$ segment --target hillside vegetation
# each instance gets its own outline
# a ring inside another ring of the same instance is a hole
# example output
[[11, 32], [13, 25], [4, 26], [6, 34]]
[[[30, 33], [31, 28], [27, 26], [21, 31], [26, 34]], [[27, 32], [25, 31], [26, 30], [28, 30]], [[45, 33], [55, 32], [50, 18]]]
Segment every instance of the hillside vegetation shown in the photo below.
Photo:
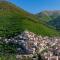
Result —
[[46, 36], [46, 35], [49, 36], [60, 36], [60, 34], [55, 30], [50, 28], [42, 23], [40, 22], [42, 21], [38, 21], [38, 20], [34, 15], [27, 12], [20, 8], [15, 6], [14, 4], [7, 2], [0, 2], [0, 36], [3, 36], [8, 37], [16, 35], [20, 33], [25, 30], [28, 30], [35, 33], [39, 35]]
[[60, 31], [60, 10], [56, 10], [52, 11], [43, 11], [35, 15], [39, 18], [40, 22], [41, 21], [55, 29], [55, 30]]

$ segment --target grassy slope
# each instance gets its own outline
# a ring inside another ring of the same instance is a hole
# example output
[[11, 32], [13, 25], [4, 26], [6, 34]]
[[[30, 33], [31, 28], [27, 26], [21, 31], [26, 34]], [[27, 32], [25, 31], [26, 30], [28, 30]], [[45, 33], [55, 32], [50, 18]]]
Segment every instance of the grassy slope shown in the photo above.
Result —
[[37, 16], [37, 17], [41, 19], [45, 22], [48, 22], [58, 17], [59, 15], [60, 17], [60, 10], [48, 11], [50, 10], [46, 10], [41, 12], [35, 15]]
[[52, 20], [47, 23], [52, 26], [57, 30], [60, 31], [60, 16], [56, 17], [58, 18]]
[[59, 10], [55, 11], [57, 10], [53, 11], [43, 11], [35, 15], [41, 20], [39, 21], [41, 21], [46, 25], [52, 28], [52, 29], [59, 30], [60, 30], [60, 17], [59, 19], [60, 15], [60, 11]]
[[[34, 18], [36, 17], [31, 14], [21, 9], [20, 9], [14, 5], [9, 3], [3, 2], [5, 3], [0, 3], [0, 7], [2, 7], [2, 9], [0, 9], [0, 36], [7, 36], [16, 34], [24, 30], [26, 30], [26, 29], [35, 33], [40, 34], [44, 36], [46, 35], [51, 36], [57, 36], [58, 35], [59, 37], [59, 33], [56, 31], [46, 26], [39, 21], [36, 20], [38, 19]], [[12, 5], [13, 5], [13, 6], [12, 7]]]
[[45, 22], [47, 22], [53, 19], [51, 18], [53, 17], [50, 17], [48, 12], [47, 11], [43, 11], [35, 15], [38, 17], [38, 18]]

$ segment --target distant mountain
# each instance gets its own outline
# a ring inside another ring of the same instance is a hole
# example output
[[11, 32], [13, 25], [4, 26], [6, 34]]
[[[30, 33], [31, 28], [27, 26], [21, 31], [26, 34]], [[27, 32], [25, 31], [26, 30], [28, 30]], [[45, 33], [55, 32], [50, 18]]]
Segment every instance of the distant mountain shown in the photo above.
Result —
[[37, 14], [36, 15], [37, 17], [45, 23], [51, 26], [57, 30], [60, 30], [60, 10], [57, 10], [53, 11], [44, 11]]
[[9, 2], [5, 1], [1, 2], [0, 3], [0, 36], [5, 36], [6, 37], [7, 36], [8, 37], [16, 35], [20, 33], [25, 30], [28, 30], [35, 33], [39, 35], [46, 36], [46, 35], [49, 36], [59, 36], [60, 35], [59, 32], [55, 31], [57, 30], [52, 29], [44, 24], [40, 21], [39, 20], [35, 15], [31, 14], [20, 8]]
[[56, 30], [60, 31], [60, 16], [58, 16], [58, 17], [48, 22], [49, 25], [53, 26]]

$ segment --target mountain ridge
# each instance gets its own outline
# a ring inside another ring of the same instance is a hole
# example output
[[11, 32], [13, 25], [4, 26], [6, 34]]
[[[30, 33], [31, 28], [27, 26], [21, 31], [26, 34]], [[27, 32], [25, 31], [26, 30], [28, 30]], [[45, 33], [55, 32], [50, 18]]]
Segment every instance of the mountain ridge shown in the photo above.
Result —
[[[38, 17], [38, 18], [46, 24], [48, 24], [48, 25], [53, 27], [54, 29], [59, 30], [60, 30], [60, 26], [59, 21], [60, 23], [60, 17], [59, 19], [60, 15], [60, 10], [48, 11], [50, 10], [46, 11], [43, 11], [35, 15]], [[58, 27], [59, 27], [59, 28], [58, 29]]]

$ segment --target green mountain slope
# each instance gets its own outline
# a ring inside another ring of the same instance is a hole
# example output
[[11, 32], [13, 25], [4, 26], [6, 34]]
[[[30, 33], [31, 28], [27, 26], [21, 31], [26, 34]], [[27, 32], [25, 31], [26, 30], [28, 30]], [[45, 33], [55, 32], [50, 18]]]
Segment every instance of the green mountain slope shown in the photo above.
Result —
[[49, 25], [53, 26], [56, 30], [60, 31], [60, 16], [58, 16], [58, 17], [48, 22]]
[[45, 36], [47, 35], [48, 36], [59, 36], [60, 35], [57, 31], [46, 26], [42, 23], [40, 22], [42, 21], [38, 21], [36, 17], [34, 15], [27, 12], [22, 9], [17, 7], [13, 4], [8, 2], [0, 2], [0, 36], [13, 36], [18, 34], [19, 33], [20, 33], [25, 30], [28, 30], [37, 34]]
[[60, 10], [49, 11], [45, 10], [47, 11], [43, 11], [41, 12], [36, 14], [36, 16], [37, 16], [44, 21], [47, 22], [56, 18], [59, 16], [60, 16]]
[[43, 11], [35, 15], [41, 20], [41, 21], [48, 25], [57, 30], [60, 30], [60, 10], [56, 10], [54, 11]]
[[37, 17], [41, 20], [45, 22], [49, 22], [47, 21], [51, 20], [50, 13], [47, 11], [43, 11], [41, 12], [36, 14]]

